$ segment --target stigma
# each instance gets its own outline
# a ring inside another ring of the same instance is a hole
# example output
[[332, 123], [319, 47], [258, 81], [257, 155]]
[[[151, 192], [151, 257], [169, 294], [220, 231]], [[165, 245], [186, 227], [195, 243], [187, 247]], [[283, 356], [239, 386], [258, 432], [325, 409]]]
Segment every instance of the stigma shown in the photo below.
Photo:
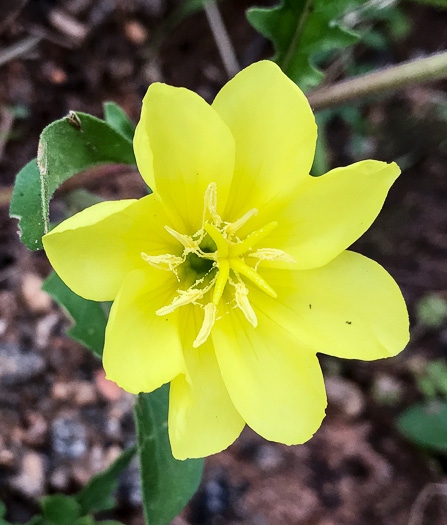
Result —
[[[192, 235], [180, 233], [165, 225], [165, 230], [183, 246], [183, 256], [169, 254], [159, 255], [149, 255], [141, 252], [142, 258], [149, 264], [160, 269], [174, 272], [179, 282], [177, 296], [167, 305], [156, 311], [156, 315], [166, 315], [183, 306], [192, 304], [203, 309], [203, 322], [192, 347], [197, 348], [207, 341], [218, 318], [219, 306], [224, 297], [227, 309], [238, 308], [253, 328], [257, 327], [257, 316], [248, 298], [249, 292], [246, 284], [248, 280], [272, 298], [277, 298], [276, 292], [257, 271], [258, 265], [263, 261], [284, 261], [290, 263], [296, 262], [292, 256], [281, 250], [272, 248], [256, 248], [277, 226], [277, 222], [270, 222], [240, 240], [238, 231], [259, 213], [254, 207], [237, 220], [231, 223], [223, 221], [217, 211], [217, 185], [212, 181], [205, 191], [202, 227]], [[252, 265], [253, 259], [257, 259], [256, 264]]]

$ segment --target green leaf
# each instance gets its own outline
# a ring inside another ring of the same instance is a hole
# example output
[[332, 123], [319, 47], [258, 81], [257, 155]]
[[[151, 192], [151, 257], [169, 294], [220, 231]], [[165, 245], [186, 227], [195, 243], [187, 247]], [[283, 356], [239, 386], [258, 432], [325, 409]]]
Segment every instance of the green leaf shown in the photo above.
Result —
[[70, 337], [79, 342], [95, 353], [98, 357], [102, 357], [105, 330], [107, 322], [107, 317], [104, 309], [101, 303], [85, 299], [77, 295], [69, 288], [65, 284], [54, 271], [44, 282], [42, 288], [46, 292], [63, 308], [73, 321], [74, 325], [67, 332]]
[[173, 458], [169, 441], [167, 425], [168, 411], [169, 385], [165, 385], [150, 394], [139, 394], [134, 411], [138, 440], [144, 512], [147, 523], [151, 525], [168, 525], [175, 516], [177, 516], [198, 488], [201, 479], [203, 468], [203, 459], [192, 459], [180, 461]]
[[343, 27], [340, 21], [342, 16], [348, 11], [351, 6], [355, 6], [358, 2], [353, 0], [293, 0], [282, 0], [280, 4], [273, 8], [252, 8], [247, 11], [247, 19], [253, 27], [273, 43], [275, 54], [273, 58], [290, 78], [305, 91], [319, 84], [323, 77], [323, 73], [317, 68], [318, 56], [322, 53], [348, 47], [358, 41], [359, 35]]
[[81, 509], [79, 504], [74, 498], [60, 494], [53, 495], [42, 498], [41, 505], [44, 519], [53, 525], [73, 525], [78, 518], [81, 517]]
[[411, 441], [420, 446], [429, 448], [441, 452], [447, 452], [447, 402], [436, 401], [432, 401], [422, 404], [413, 405], [398, 417], [397, 425], [400, 432]]
[[104, 111], [105, 121], [109, 124], [129, 141], [133, 141], [133, 138], [135, 130], [135, 126], [126, 114], [122, 108], [113, 102], [104, 102]]
[[35, 159], [24, 166], [17, 175], [10, 206], [10, 217], [19, 219], [19, 224], [21, 239], [24, 244], [32, 250], [42, 249], [41, 239], [44, 228], [43, 217], [40, 202], [40, 173], [37, 164], [37, 160]]
[[22, 241], [32, 250], [42, 249], [41, 237], [49, 230], [49, 202], [56, 189], [65, 181], [74, 175], [92, 167], [103, 164], [135, 164], [132, 142], [117, 131], [109, 124], [88, 114], [77, 112], [71, 112], [68, 116], [51, 124], [44, 129], [40, 137], [37, 162], [39, 170], [33, 161], [26, 165], [18, 175], [11, 202], [10, 211], [11, 217], [18, 218]]
[[118, 483], [118, 476], [128, 467], [137, 450], [136, 446], [126, 450], [104, 471], [92, 477], [85, 487], [79, 493], [76, 498], [82, 510], [82, 514], [104, 510], [108, 510], [111, 508], [110, 504], [114, 505], [114, 500], [110, 498], [112, 491], [114, 491]]

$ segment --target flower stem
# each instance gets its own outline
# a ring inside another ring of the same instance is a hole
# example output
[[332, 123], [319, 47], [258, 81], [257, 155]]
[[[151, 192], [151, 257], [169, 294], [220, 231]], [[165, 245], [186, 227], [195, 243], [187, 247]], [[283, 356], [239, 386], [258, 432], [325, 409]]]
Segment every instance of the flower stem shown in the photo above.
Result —
[[347, 103], [355, 99], [390, 90], [402, 88], [413, 84], [436, 79], [447, 78], [447, 50], [427, 57], [413, 60], [370, 73], [342, 81], [319, 89], [309, 94], [308, 99], [315, 111]]

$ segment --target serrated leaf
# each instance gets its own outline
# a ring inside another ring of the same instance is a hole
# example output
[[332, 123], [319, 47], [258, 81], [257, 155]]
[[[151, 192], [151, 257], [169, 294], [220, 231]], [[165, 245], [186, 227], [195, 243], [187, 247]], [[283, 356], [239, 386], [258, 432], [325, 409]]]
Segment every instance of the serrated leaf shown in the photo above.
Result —
[[32, 250], [42, 249], [42, 237], [49, 229], [49, 201], [57, 188], [70, 177], [89, 168], [103, 164], [135, 164], [132, 142], [117, 131], [109, 124], [88, 114], [77, 112], [70, 112], [69, 116], [54, 122], [44, 129], [40, 138], [37, 162], [38, 170], [33, 160], [18, 174], [10, 206], [10, 217], [18, 218], [22, 241]]
[[273, 43], [275, 54], [273, 58], [283, 70], [302, 90], [306, 91], [321, 82], [323, 74], [317, 67], [317, 59], [319, 54], [347, 47], [357, 42], [359, 38], [357, 34], [341, 26], [340, 19], [350, 7], [359, 3], [353, 0], [313, 0], [282, 0], [280, 4], [273, 8], [252, 8], [247, 11], [247, 19], [253, 27]]
[[169, 385], [165, 385], [150, 394], [139, 394], [134, 411], [138, 440], [143, 501], [143, 505], [146, 522], [152, 525], [168, 525], [173, 518], [179, 514], [198, 488], [201, 479], [203, 468], [203, 459], [191, 459], [183, 461], [176, 460], [172, 455], [167, 429]]
[[430, 448], [440, 452], [447, 452], [447, 403], [435, 400], [422, 404], [413, 405], [400, 415], [397, 421], [397, 425], [400, 432], [411, 441], [420, 446]]
[[52, 272], [42, 285], [42, 289], [48, 293], [66, 312], [74, 322], [73, 326], [66, 332], [70, 337], [79, 342], [95, 353], [98, 357], [102, 357], [105, 330], [107, 322], [107, 317], [104, 309], [100, 303], [82, 298], [76, 294], [69, 288], [65, 284], [54, 271]]
[[41, 505], [44, 519], [53, 525], [73, 525], [78, 518], [81, 517], [81, 510], [80, 506], [74, 498], [61, 494], [55, 494], [53, 495], [44, 497], [41, 501]]
[[77, 494], [76, 499], [80, 506], [83, 514], [93, 512], [110, 509], [110, 497], [113, 490], [117, 487], [119, 475], [127, 468], [137, 451], [137, 447], [131, 447], [123, 452], [106, 470], [92, 477], [85, 487]]
[[135, 126], [129, 118], [122, 108], [113, 102], [104, 102], [104, 111], [105, 121], [113, 127], [117, 131], [123, 135], [127, 140], [133, 141], [133, 138], [135, 130]]

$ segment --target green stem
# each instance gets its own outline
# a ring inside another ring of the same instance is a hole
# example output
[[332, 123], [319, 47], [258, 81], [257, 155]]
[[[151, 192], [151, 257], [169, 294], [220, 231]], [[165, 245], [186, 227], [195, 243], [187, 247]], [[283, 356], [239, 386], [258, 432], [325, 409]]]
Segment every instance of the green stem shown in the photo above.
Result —
[[309, 15], [311, 7], [313, 0], [307, 0], [300, 15], [298, 19], [296, 28], [293, 37], [287, 50], [283, 58], [279, 61], [279, 65], [284, 72], [286, 72], [294, 55], [296, 50], [300, 43], [305, 24]]
[[335, 84], [316, 90], [308, 95], [309, 102], [315, 111], [347, 103], [355, 99], [371, 95], [385, 91], [399, 89], [413, 84], [447, 77], [447, 51], [434, 54], [425, 58], [417, 59], [360, 76], [345, 80]]

